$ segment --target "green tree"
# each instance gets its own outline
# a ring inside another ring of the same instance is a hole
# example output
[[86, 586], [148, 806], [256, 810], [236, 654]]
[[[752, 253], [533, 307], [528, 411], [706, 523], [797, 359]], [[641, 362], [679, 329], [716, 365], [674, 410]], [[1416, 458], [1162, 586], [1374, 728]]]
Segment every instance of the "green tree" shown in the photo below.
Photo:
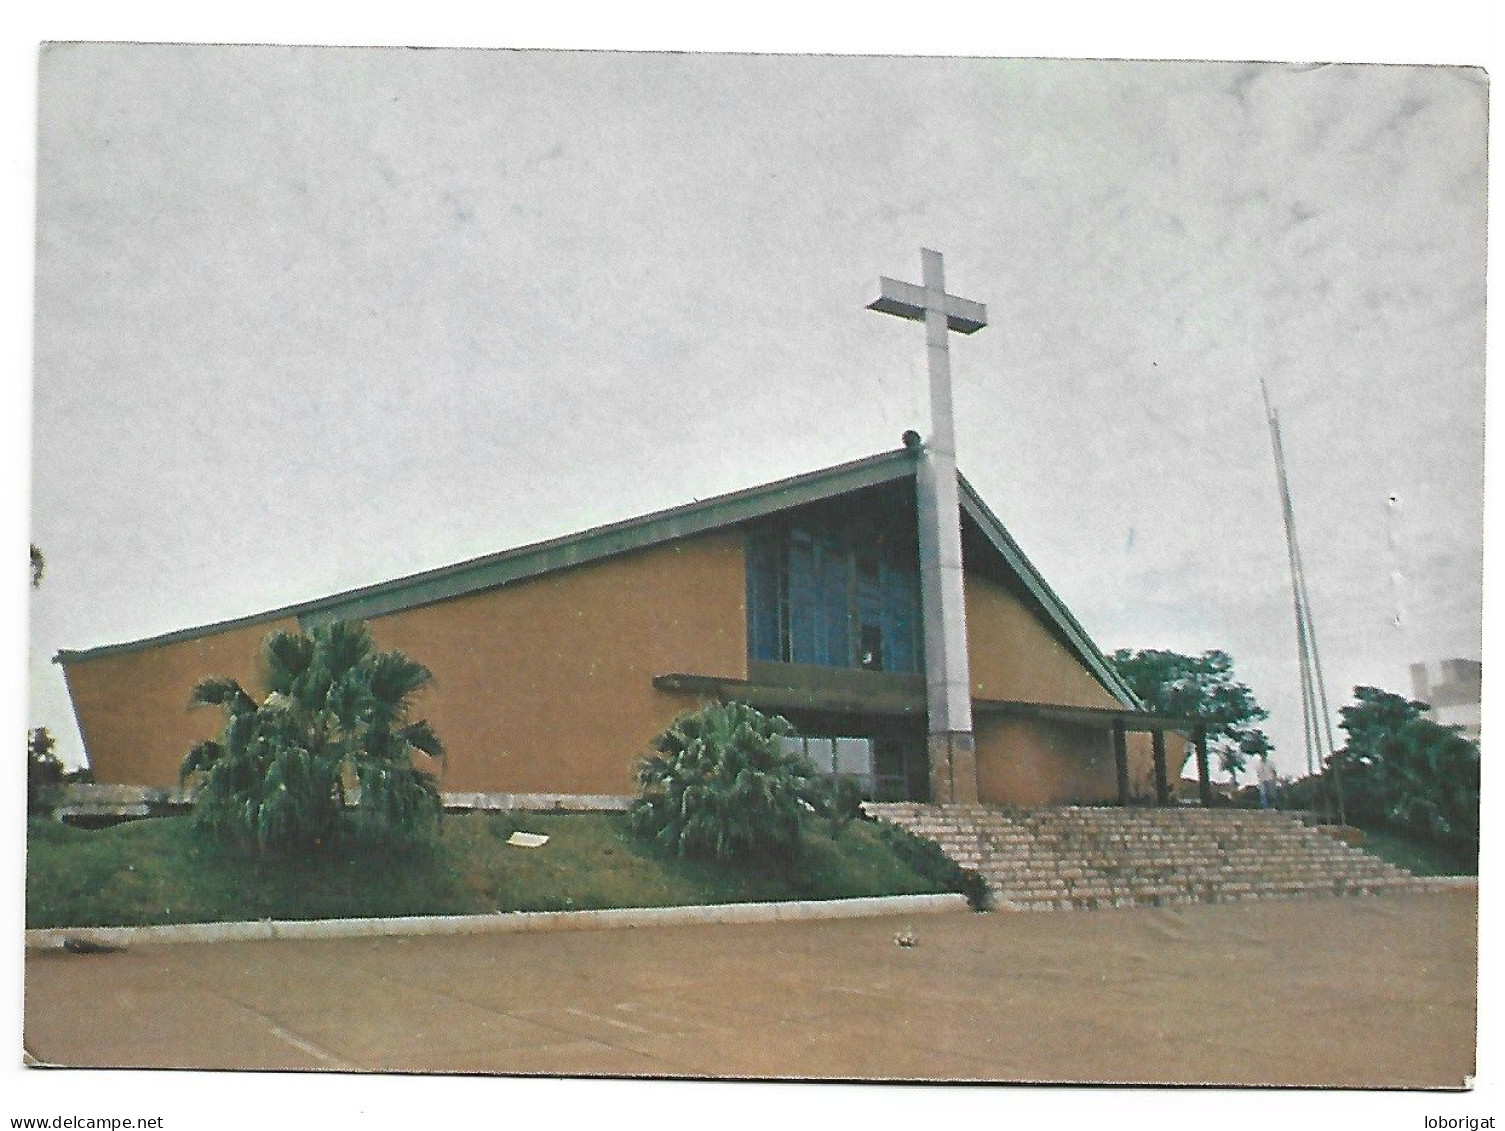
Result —
[[55, 739], [45, 727], [36, 727], [27, 734], [27, 814], [37, 815], [51, 813], [60, 802], [65, 776], [63, 764], [54, 753]]
[[1430, 706], [1424, 701], [1407, 699], [1399, 695], [1370, 686], [1356, 686], [1354, 690], [1354, 702], [1340, 709], [1340, 727], [1346, 732], [1348, 739], [1347, 746], [1353, 749], [1355, 756], [1362, 757], [1375, 746], [1407, 725], [1423, 719]]
[[795, 731], [783, 717], [765, 715], [748, 705], [737, 703], [709, 704], [680, 716], [653, 741], [655, 752], [640, 763], [637, 776], [642, 791], [630, 810], [633, 831], [676, 855], [721, 859], [788, 858], [799, 850], [805, 816], [829, 808], [826, 788], [813, 765], [801, 754], [786, 749], [782, 739]]
[[[27, 733], [27, 809], [29, 814], [50, 813], [59, 804], [66, 775], [62, 763], [54, 754], [55, 740], [46, 727], [37, 727]], [[34, 544], [30, 544], [31, 587], [39, 588], [45, 569], [45, 559], [41, 550]]]
[[1453, 728], [1424, 717], [1428, 704], [1369, 686], [1357, 686], [1354, 691], [1354, 702], [1340, 709], [1340, 725], [1348, 737], [1345, 746], [1334, 755], [1344, 778], [1345, 800], [1356, 822], [1388, 825], [1401, 832], [1461, 849], [1477, 860], [1479, 833], [1480, 754], [1478, 745]]
[[1236, 787], [1238, 783], [1238, 775], [1246, 769], [1249, 759], [1239, 746], [1226, 746], [1218, 751], [1218, 764], [1222, 771], [1228, 775], [1230, 783]]
[[1206, 723], [1209, 755], [1235, 783], [1250, 757], [1271, 749], [1268, 738], [1258, 724], [1269, 716], [1258, 703], [1249, 687], [1235, 678], [1233, 659], [1227, 652], [1214, 649], [1193, 657], [1171, 651], [1119, 649], [1110, 655], [1117, 670], [1141, 701], [1154, 713], [1176, 717], [1196, 717]]
[[382, 841], [410, 840], [430, 828], [441, 812], [435, 775], [415, 765], [415, 755], [441, 759], [444, 748], [426, 720], [410, 721], [413, 699], [433, 678], [427, 668], [399, 652], [378, 652], [365, 624], [341, 622], [303, 632], [275, 632], [265, 640], [261, 656], [267, 695], [259, 704], [235, 679], [221, 677], [204, 680], [194, 688], [191, 704], [219, 706], [226, 714], [220, 739], [196, 744], [182, 763], [180, 779], [194, 782], [194, 824], [223, 839], [252, 843], [264, 852], [307, 850], [329, 845], [340, 835], [348, 806], [347, 785], [359, 785], [354, 819]]

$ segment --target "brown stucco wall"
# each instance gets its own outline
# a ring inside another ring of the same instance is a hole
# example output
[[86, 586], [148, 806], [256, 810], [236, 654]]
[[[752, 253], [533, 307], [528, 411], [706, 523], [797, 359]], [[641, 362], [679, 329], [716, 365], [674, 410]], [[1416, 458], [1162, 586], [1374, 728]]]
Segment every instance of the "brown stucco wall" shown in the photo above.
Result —
[[652, 738], [682, 709], [695, 707], [697, 699], [655, 690], [651, 678], [671, 672], [746, 678], [745, 580], [742, 534], [732, 531], [708, 534], [372, 620], [369, 625], [380, 647], [400, 649], [429, 666], [435, 677], [421, 704], [448, 749], [441, 787], [447, 790], [620, 795], [633, 792], [632, 770]]
[[[968, 574], [965, 587], [973, 695], [977, 697], [1085, 707], [1118, 707], [1118, 701], [1018, 597], [991, 579]], [[1023, 806], [1114, 800], [1118, 795], [1110, 729], [1044, 721], [980, 717], [974, 720], [980, 801]], [[1131, 786], [1136, 796], [1154, 796], [1151, 737], [1146, 733], [1130, 733], [1127, 738]], [[1178, 734], [1166, 734], [1168, 778], [1174, 784], [1186, 741]]]
[[1001, 585], [983, 576], [968, 575], [964, 584], [969, 643], [968, 654], [974, 697], [1090, 707], [1118, 707], [1119, 703], [1023, 602]]
[[1073, 799], [1088, 800], [1106, 799], [1116, 795], [1116, 778], [1110, 737], [1108, 732], [1065, 724], [1016, 719], [980, 718], [975, 721], [978, 756], [979, 799], [989, 803], [1028, 806], [1063, 803]]
[[166, 787], [176, 785], [180, 763], [192, 744], [221, 732], [223, 711], [209, 707], [188, 708], [190, 692], [201, 679], [230, 675], [256, 694], [261, 690], [258, 656], [263, 639], [276, 630], [296, 630], [296, 620], [289, 618], [234, 628], [201, 638], [65, 663], [63, 668], [90, 764], [97, 781]]
[[[1117, 781], [1110, 729], [1056, 722], [993, 717], [975, 720], [980, 801], [992, 804], [1031, 806], [1117, 801]], [[1132, 796], [1147, 801], [1154, 797], [1153, 758], [1150, 734], [1132, 732], [1126, 736]], [[1185, 740], [1175, 733], [1166, 733], [1168, 783], [1174, 788]]]
[[[1114, 765], [1114, 743], [1109, 729], [1025, 718], [980, 718], [977, 722], [977, 800], [1010, 806], [1059, 806], [1063, 804], [1118, 800], [1118, 772]], [[1148, 733], [1129, 733], [1129, 784], [1134, 798], [1147, 801], [1154, 797], [1154, 757]], [[1174, 787], [1181, 750], [1180, 736], [1169, 733], [1165, 737], [1166, 777]]]
[[[709, 534], [370, 620], [378, 647], [404, 651], [432, 669], [435, 680], [417, 701], [418, 714], [430, 720], [448, 749], [440, 786], [445, 790], [544, 793], [623, 794], [633, 792], [632, 769], [652, 737], [696, 699], [654, 690], [653, 676], [673, 672], [746, 678], [745, 591], [742, 535], [734, 531]], [[180, 761], [193, 742], [217, 734], [223, 716], [213, 709], [184, 710], [193, 684], [209, 675], [231, 675], [260, 690], [257, 655], [267, 633], [297, 626], [286, 620], [256, 624], [189, 641], [69, 663], [65, 670], [91, 764], [100, 781], [163, 786], [175, 784]]]

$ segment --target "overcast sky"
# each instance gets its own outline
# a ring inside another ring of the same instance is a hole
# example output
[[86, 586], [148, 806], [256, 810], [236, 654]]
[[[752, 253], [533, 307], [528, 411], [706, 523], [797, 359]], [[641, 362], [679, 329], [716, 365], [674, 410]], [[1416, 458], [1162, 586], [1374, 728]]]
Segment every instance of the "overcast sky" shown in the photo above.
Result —
[[1101, 647], [1225, 648], [1267, 708], [1282, 771], [1305, 766], [1286, 551], [1258, 381], [1266, 377], [1280, 410], [1308, 580], [1334, 712], [1359, 682], [1409, 693], [1409, 662], [1480, 654], [1486, 81], [1481, 72], [1448, 68], [68, 45], [41, 59], [33, 529], [49, 570], [33, 602], [31, 722], [50, 726], [70, 761], [81, 749], [54, 654], [262, 610], [885, 450], [927, 421], [920, 327], [866, 311], [879, 274], [918, 280], [921, 245], [945, 252], [949, 290], [988, 304], [991, 326], [952, 343], [960, 466]]

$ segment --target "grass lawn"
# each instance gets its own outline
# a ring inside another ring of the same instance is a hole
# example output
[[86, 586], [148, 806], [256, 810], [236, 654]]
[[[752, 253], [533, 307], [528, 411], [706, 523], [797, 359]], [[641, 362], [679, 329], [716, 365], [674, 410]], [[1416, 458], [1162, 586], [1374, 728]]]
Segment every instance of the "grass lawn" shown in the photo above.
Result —
[[[585, 909], [924, 893], [942, 890], [898, 859], [867, 821], [854, 821], [834, 840], [822, 831], [810, 837], [802, 859], [789, 865], [729, 866], [661, 857], [628, 832], [625, 815], [596, 813], [477, 813], [446, 817], [435, 843], [403, 854], [349, 846], [323, 857], [287, 858], [272, 864], [221, 848], [194, 833], [186, 816], [139, 820], [97, 830], [80, 829], [38, 818], [28, 824], [26, 919], [27, 927], [130, 925], [274, 918], [291, 919]], [[506, 846], [505, 838], [518, 829], [551, 837], [542, 849]]]
[[1365, 829], [1361, 848], [1395, 865], [1421, 876], [1456, 875], [1477, 875], [1477, 863], [1460, 854], [1431, 843], [1402, 837], [1391, 831], [1380, 829]]

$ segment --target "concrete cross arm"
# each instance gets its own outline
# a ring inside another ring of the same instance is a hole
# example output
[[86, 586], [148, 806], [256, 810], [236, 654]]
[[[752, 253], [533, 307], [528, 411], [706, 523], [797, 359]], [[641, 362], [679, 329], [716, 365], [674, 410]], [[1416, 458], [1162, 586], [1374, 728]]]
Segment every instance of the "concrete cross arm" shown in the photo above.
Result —
[[[926, 287], [880, 276], [880, 295], [866, 308], [923, 322], [927, 308]], [[961, 298], [948, 293], [943, 295], [943, 307], [949, 330], [970, 335], [988, 324], [985, 304]]]

